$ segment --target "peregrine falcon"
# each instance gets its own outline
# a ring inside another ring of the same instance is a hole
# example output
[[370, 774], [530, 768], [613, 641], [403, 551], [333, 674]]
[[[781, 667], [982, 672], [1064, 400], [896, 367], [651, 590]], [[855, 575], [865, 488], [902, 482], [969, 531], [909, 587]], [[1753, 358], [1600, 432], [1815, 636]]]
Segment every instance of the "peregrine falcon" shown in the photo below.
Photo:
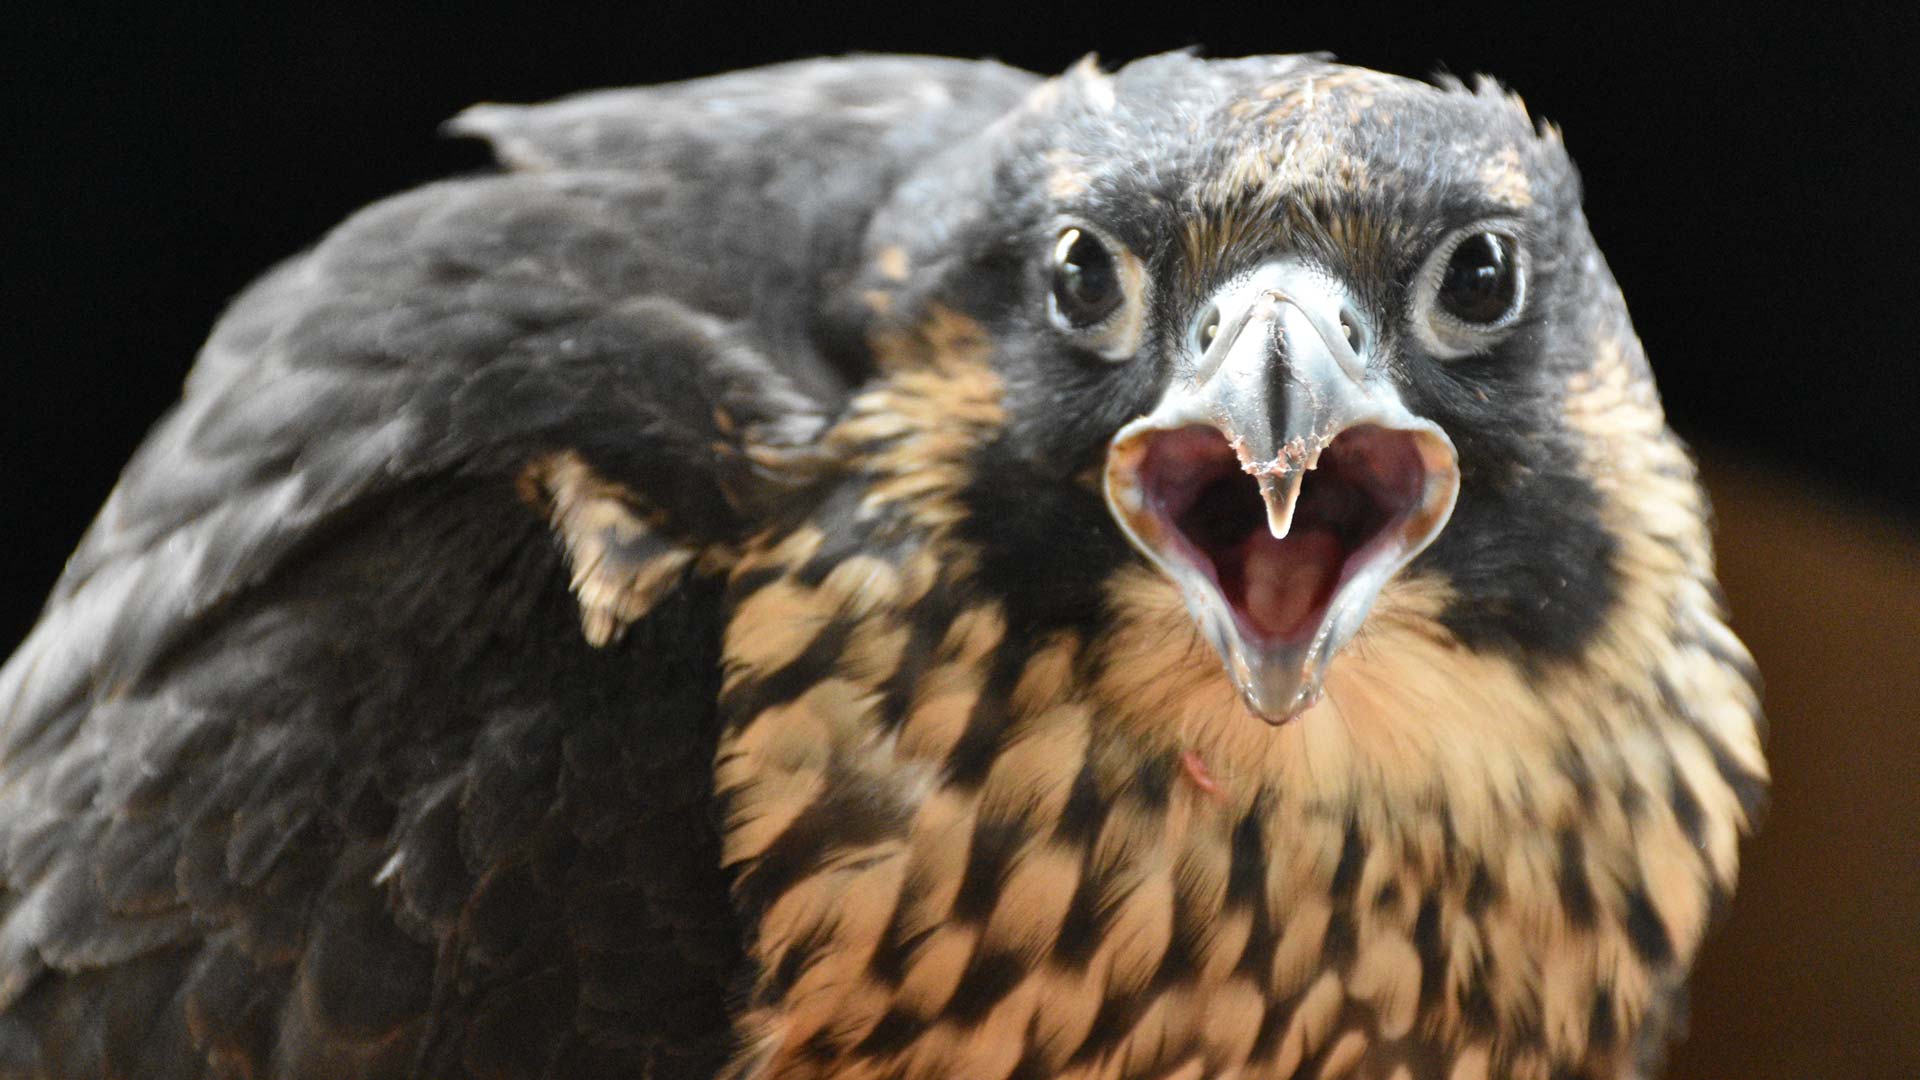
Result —
[[216, 325], [176, 407], [135, 455], [0, 679], [0, 1077], [659, 1078], [1598, 1080], [1650, 1076], [1676, 1024], [1686, 975], [1767, 790], [1754, 666], [1725, 622], [1694, 465], [1670, 429], [1619, 291], [1589, 233], [1562, 138], [1494, 83], [1416, 82], [1306, 56], [1213, 60], [1177, 53], [1045, 79], [992, 63], [887, 56], [820, 60], [460, 115], [451, 129], [489, 141], [501, 167], [378, 202], [251, 286]]

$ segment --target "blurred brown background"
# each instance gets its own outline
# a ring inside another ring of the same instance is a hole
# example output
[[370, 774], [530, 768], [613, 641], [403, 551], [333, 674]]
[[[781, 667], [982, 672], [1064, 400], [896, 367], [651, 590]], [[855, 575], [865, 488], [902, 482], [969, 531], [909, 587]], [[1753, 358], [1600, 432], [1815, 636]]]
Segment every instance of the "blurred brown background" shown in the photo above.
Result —
[[618, 5], [468, 3], [436, 14], [414, 5], [97, 5], [27, 1], [6, 14], [15, 82], [6, 95], [0, 290], [0, 651], [11, 650], [126, 457], [169, 402], [223, 302], [252, 278], [373, 198], [486, 163], [478, 147], [435, 137], [436, 124], [475, 100], [528, 101], [599, 86], [661, 81], [802, 56], [870, 49], [989, 56], [1052, 72], [1095, 50], [1109, 63], [1192, 44], [1218, 55], [1319, 50], [1402, 74], [1491, 72], [1521, 91], [1535, 114], [1559, 123], [1586, 180], [1588, 213], [1653, 357], [1676, 425], [1701, 446], [1720, 517], [1724, 585], [1768, 683], [1774, 799], [1762, 834], [1747, 845], [1743, 884], [1694, 979], [1693, 1036], [1674, 1056], [1672, 1078], [1920, 1078], [1920, 374], [1914, 286], [1920, 251], [1911, 128], [1919, 112], [1909, 38], [1890, 24], [1899, 8], [1831, 4], [1728, 20], [1694, 7], [1430, 5], [1423, 7], [992, 2], [744, 9], [710, 2]]
[[1746, 463], [1739, 457], [1713, 451], [1702, 456], [1718, 516], [1721, 577], [1739, 630], [1763, 671], [1771, 730], [1772, 804], [1760, 836], [1745, 846], [1742, 883], [1725, 924], [1709, 941], [1693, 982], [1693, 1037], [1674, 1055], [1674, 1077], [1920, 1077], [1920, 533], [1892, 516], [1835, 496], [1820, 481]]

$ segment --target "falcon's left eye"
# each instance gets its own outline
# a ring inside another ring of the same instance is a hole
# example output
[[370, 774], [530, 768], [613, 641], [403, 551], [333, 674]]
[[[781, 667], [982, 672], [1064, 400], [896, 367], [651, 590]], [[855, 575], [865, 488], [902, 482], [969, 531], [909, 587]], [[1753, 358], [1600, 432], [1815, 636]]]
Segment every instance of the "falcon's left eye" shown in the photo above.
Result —
[[1122, 244], [1085, 223], [1062, 226], [1048, 249], [1046, 306], [1052, 323], [1069, 334], [1075, 346], [1117, 363], [1137, 354], [1143, 337], [1145, 297], [1148, 287], [1145, 265]]
[[1458, 231], [1433, 249], [1414, 284], [1412, 312], [1415, 332], [1437, 356], [1454, 357], [1483, 352], [1497, 342], [1518, 320], [1526, 300], [1528, 261], [1515, 231], [1504, 226], [1482, 224]]
[[1085, 329], [1100, 323], [1119, 306], [1124, 296], [1116, 259], [1099, 238], [1078, 228], [1068, 228], [1061, 233], [1054, 247], [1053, 301], [1055, 310], [1062, 321], [1074, 329]]
[[1471, 325], [1497, 324], [1513, 307], [1518, 287], [1512, 240], [1494, 232], [1481, 232], [1468, 237], [1455, 247], [1443, 273], [1437, 295], [1438, 304], [1446, 313]]

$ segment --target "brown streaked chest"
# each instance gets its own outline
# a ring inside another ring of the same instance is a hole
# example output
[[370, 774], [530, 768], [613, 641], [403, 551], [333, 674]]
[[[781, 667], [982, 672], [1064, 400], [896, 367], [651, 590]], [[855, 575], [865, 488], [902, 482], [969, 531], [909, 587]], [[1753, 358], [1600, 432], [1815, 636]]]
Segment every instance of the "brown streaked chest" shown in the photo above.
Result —
[[[1582, 750], [1543, 734], [1584, 692], [1540, 692], [1420, 640], [1419, 598], [1383, 604], [1378, 630], [1337, 667], [1326, 703], [1279, 730], [1246, 715], [1169, 591], [1143, 571], [1114, 580], [1111, 627], [1098, 635], [1009, 624], [1008, 607], [973, 580], [977, 551], [898, 519], [855, 549], [811, 526], [764, 544], [736, 569], [716, 782], [725, 808], [725, 853], [760, 973], [740, 1025], [743, 1077], [1344, 1076], [1626, 1075], [1634, 1028], [1661, 1003], [1696, 941], [1716, 875], [1641, 772], [1673, 754], [1660, 733], [1626, 729]], [[1380, 658], [1460, 672], [1403, 678]]]
[[[992, 380], [965, 365], [904, 376], [836, 430], [856, 475], [811, 523], [753, 544], [733, 571], [717, 786], [725, 808], [725, 853], [759, 973], [740, 1027], [740, 1077], [1598, 1077], [1631, 1075], [1642, 1043], [1656, 1042], [1713, 903], [1731, 887], [1744, 800], [1759, 766], [1751, 686], [1713, 602], [1695, 491], [1677, 465], [1667, 486], [1635, 489], [1667, 514], [1621, 508], [1623, 595], [1614, 618], [1581, 662], [1542, 672], [1466, 650], [1440, 626], [1448, 587], [1415, 577], [1393, 583], [1329, 675], [1324, 702], [1278, 730], [1246, 714], [1170, 584], [1134, 562], [1096, 571], [1080, 617], [1039, 618], [1018, 588], [1057, 592], [1056, 583], [1001, 572], [1036, 555], [1026, 539], [959, 538], [975, 452], [999, 418]], [[1647, 521], [1687, 525], [1674, 543], [1638, 543]], [[1679, 453], [1671, 440], [1640, 437], [1647, 453]]]

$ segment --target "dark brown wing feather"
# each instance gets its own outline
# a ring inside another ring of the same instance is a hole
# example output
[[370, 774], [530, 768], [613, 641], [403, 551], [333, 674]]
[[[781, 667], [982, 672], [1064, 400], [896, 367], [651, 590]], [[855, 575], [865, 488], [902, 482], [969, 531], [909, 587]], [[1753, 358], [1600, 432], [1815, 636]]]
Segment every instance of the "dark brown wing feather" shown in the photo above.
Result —
[[[710, 567], [745, 530], [764, 493], [745, 446], [805, 441], [843, 390], [847, 355], [815, 314], [879, 199], [918, 152], [989, 121], [1022, 92], [1028, 77], [995, 66], [848, 60], [595, 99], [547, 108], [478, 114], [466, 123], [538, 171], [439, 184], [373, 207], [248, 291], [216, 328], [178, 408], [147, 441], [56, 587], [41, 621], [0, 675], [0, 1076], [707, 1076], [721, 1059], [739, 943], [719, 870], [709, 806], [720, 610]], [[598, 559], [667, 568], [602, 649], [588, 643], [570, 587], [605, 569]], [[578, 464], [600, 517], [566, 514], [576, 490], [537, 483], [554, 460]], [[565, 533], [578, 520], [605, 526], [585, 540]], [[814, 94], [819, 120], [789, 104]]]

